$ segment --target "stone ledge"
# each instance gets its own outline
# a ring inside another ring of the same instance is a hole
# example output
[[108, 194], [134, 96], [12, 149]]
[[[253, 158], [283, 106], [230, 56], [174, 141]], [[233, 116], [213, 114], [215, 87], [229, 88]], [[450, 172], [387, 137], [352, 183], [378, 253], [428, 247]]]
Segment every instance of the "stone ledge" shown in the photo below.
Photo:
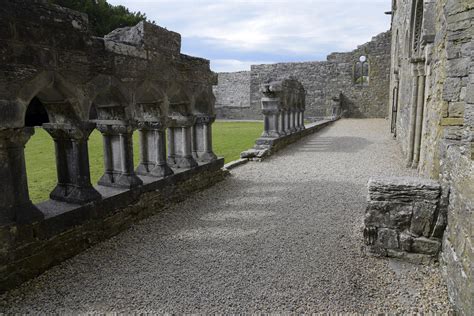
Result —
[[157, 180], [150, 177], [141, 177], [144, 183], [142, 186], [129, 190], [96, 186], [96, 188], [103, 196], [102, 200], [84, 205], [75, 205], [49, 200], [37, 206], [45, 215], [45, 220], [27, 225], [18, 225], [12, 222], [4, 222], [0, 227], [0, 291], [5, 291], [14, 287], [88, 248], [121, 232], [140, 220], [155, 214], [171, 203], [186, 199], [192, 193], [207, 188], [222, 180], [228, 175], [228, 171], [222, 168], [225, 159], [221, 158], [213, 162], [201, 164], [197, 168], [184, 170], [175, 169], [175, 174], [167, 178]]
[[[242, 158], [247, 158], [251, 160], [260, 161], [272, 155], [278, 151], [284, 148], [290, 144], [295, 142], [302, 138], [314, 133], [331, 124], [338, 119], [333, 119], [331, 120], [325, 120], [310, 124], [305, 126], [305, 129], [277, 138], [268, 138], [262, 137], [257, 140], [255, 145], [253, 149], [250, 149], [241, 153]], [[252, 157], [247, 155], [252, 152], [256, 153]]]

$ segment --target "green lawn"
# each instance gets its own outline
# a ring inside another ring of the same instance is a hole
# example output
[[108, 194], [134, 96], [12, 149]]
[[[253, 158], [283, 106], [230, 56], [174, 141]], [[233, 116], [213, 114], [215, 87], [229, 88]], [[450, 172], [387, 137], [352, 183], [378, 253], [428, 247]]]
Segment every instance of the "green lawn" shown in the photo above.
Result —
[[[27, 144], [25, 150], [27, 173], [31, 200], [35, 203], [43, 201], [49, 198], [49, 194], [53, 189], [57, 181], [55, 163], [54, 143], [49, 135], [42, 128], [37, 128], [35, 134]], [[255, 122], [215, 122], [213, 125], [213, 142], [214, 152], [219, 156], [224, 157], [226, 162], [228, 162], [238, 159], [240, 152], [253, 146], [254, 142], [260, 135], [263, 129], [263, 123]], [[95, 184], [103, 173], [103, 160], [102, 137], [98, 131], [94, 131], [91, 135], [89, 141], [89, 158], [90, 162], [92, 183]], [[134, 155], [135, 165], [138, 164], [139, 156], [138, 133], [134, 133]]]

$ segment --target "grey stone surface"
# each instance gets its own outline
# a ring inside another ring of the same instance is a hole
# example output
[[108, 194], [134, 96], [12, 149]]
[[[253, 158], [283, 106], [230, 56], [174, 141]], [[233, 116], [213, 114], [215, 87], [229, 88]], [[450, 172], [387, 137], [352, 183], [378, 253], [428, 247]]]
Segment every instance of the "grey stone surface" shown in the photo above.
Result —
[[[385, 32], [376, 36], [369, 42], [360, 46], [352, 52], [342, 53], [333, 53], [327, 57], [326, 61], [253, 65], [250, 72], [220, 73], [218, 83], [214, 88], [216, 95], [218, 107], [217, 114], [219, 118], [248, 119], [258, 119], [260, 115], [260, 85], [269, 80], [279, 80], [291, 76], [300, 81], [307, 92], [307, 118], [312, 119], [333, 116], [333, 98], [340, 98], [342, 109], [342, 114], [347, 117], [386, 117], [389, 103], [390, 54], [391, 38], [390, 32]], [[365, 85], [356, 84], [354, 80], [354, 66], [361, 56], [366, 56], [369, 61], [369, 83]]]
[[[181, 54], [181, 36], [149, 22], [141, 22], [135, 26], [118, 29], [101, 38], [90, 35], [87, 15], [52, 4], [48, 1], [20, 0], [3, 2], [0, 12], [0, 129], [0, 173], [2, 194], [0, 198], [0, 291], [10, 288], [36, 275], [85, 249], [89, 246], [116, 234], [136, 221], [164, 207], [169, 201], [183, 198], [187, 193], [202, 189], [220, 180], [226, 172], [219, 170], [223, 163], [212, 151], [212, 129], [215, 99], [211, 89], [217, 78], [210, 68], [207, 60]], [[32, 126], [42, 126], [54, 139], [56, 151], [57, 184], [48, 201], [34, 206], [29, 199], [24, 157], [24, 147], [32, 133]], [[95, 127], [103, 134], [104, 174], [95, 188], [90, 182], [87, 140]], [[135, 174], [133, 154], [133, 133], [138, 127], [140, 135], [140, 163]], [[168, 165], [168, 161], [174, 166], [174, 171]]]
[[69, 313], [104, 312], [131, 313], [144, 312], [167, 313], [305, 313], [319, 312], [374, 313], [447, 313], [450, 309], [446, 289], [437, 266], [415, 266], [394, 260], [383, 260], [365, 256], [360, 251], [360, 233], [367, 190], [366, 183], [370, 176], [410, 175], [413, 171], [405, 169], [396, 144], [391, 138], [386, 120], [339, 120], [324, 130], [289, 146], [262, 163], [249, 163], [232, 171], [232, 176], [221, 183], [157, 214], [133, 226], [125, 232], [88, 250], [41, 275], [18, 289], [0, 296], [0, 313]]
[[[472, 230], [474, 218], [471, 211], [474, 198], [473, 149], [474, 107], [472, 74], [474, 69], [473, 49], [474, 37], [474, 3], [470, 0], [402, 0], [392, 2], [392, 53], [390, 87], [390, 97], [392, 110], [391, 117], [395, 124], [393, 128], [409, 166], [416, 168], [421, 176], [439, 180], [443, 190], [440, 202], [441, 208], [430, 223], [429, 219], [431, 211], [428, 206], [420, 216], [428, 219], [413, 230], [427, 236], [428, 226], [434, 226], [430, 238], [443, 238], [443, 252], [441, 256], [444, 265], [443, 269], [449, 289], [451, 300], [455, 303], [460, 314], [470, 315], [474, 313], [474, 283]], [[415, 84], [415, 78], [422, 84]]]
[[[368, 183], [368, 204], [366, 210], [364, 236], [366, 244], [370, 253], [383, 256], [393, 256], [400, 259], [407, 259], [411, 262], [417, 261], [416, 257], [403, 253], [420, 253], [424, 255], [436, 256], [440, 249], [440, 240], [424, 238], [433, 236], [435, 224], [440, 208], [440, 198], [441, 186], [436, 181], [412, 177], [371, 178]], [[437, 230], [443, 230], [439, 226]], [[423, 263], [427, 260], [419, 260]]]

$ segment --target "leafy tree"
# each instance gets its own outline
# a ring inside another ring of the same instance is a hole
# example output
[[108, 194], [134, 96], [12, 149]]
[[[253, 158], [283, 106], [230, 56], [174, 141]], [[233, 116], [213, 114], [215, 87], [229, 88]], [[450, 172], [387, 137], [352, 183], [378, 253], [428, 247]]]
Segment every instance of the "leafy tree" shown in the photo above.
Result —
[[115, 6], [108, 3], [107, 0], [48, 0], [52, 3], [78, 11], [82, 12], [87, 14], [89, 18], [90, 28], [93, 34], [97, 36], [103, 36], [109, 33], [113, 30], [117, 28], [136, 25], [138, 23], [147, 19], [145, 13], [137, 12], [131, 12], [125, 7], [121, 5]]

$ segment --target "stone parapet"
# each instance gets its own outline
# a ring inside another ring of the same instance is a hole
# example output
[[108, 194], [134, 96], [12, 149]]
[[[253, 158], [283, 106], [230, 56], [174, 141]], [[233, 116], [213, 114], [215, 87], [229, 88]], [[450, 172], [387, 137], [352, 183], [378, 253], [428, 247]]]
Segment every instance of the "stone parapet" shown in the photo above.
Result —
[[224, 179], [228, 172], [222, 169], [224, 162], [223, 158], [211, 162], [201, 164], [194, 169], [180, 170], [165, 179], [158, 179], [150, 177], [142, 177], [144, 185], [130, 190], [98, 186], [94, 188], [103, 195], [103, 199], [82, 206], [64, 203], [51, 200], [37, 205], [38, 211], [46, 219], [25, 225], [19, 225], [14, 222], [6, 222], [0, 223], [0, 233], [2, 237], [0, 247], [0, 292], [13, 288], [23, 282], [40, 274], [49, 268], [63, 261], [100, 242], [109, 238], [130, 227], [135, 223], [159, 212], [171, 203], [183, 200], [192, 193], [208, 187]]

